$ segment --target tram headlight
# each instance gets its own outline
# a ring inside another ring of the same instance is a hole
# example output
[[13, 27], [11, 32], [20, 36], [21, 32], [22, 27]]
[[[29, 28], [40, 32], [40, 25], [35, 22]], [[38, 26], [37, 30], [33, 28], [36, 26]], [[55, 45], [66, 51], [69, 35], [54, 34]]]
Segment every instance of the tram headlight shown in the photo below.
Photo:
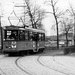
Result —
[[33, 42], [33, 47], [35, 47], [35, 42]]
[[12, 48], [16, 48], [16, 42], [12, 42], [11, 46]]
[[16, 45], [11, 45], [12, 48], [16, 48]]
[[39, 43], [36, 45], [39, 46]]

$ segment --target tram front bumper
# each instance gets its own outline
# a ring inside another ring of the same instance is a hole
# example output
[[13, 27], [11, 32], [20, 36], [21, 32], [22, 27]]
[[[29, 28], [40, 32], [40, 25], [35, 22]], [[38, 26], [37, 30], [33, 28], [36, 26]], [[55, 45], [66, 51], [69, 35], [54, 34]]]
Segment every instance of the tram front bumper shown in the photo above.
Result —
[[11, 45], [13, 46], [6, 46], [3, 50], [2, 52], [5, 53], [16, 52], [18, 52], [16, 48], [16, 44], [15, 46]]
[[17, 50], [13, 50], [9, 49], [11, 50], [5, 50], [1, 51], [5, 54], [12, 53], [19, 52]]

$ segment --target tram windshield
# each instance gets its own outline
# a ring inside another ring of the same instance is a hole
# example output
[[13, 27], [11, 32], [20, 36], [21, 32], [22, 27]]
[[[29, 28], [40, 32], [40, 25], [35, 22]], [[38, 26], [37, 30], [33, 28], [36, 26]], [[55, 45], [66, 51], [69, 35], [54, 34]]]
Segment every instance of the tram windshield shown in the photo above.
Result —
[[18, 30], [5, 30], [5, 40], [18, 40]]

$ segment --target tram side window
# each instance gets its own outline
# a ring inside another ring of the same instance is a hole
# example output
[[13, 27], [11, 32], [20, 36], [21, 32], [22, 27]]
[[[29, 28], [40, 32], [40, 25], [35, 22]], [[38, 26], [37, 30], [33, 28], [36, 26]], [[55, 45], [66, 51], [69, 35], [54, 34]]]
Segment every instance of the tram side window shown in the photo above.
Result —
[[45, 35], [46, 34], [42, 33], [37, 34], [39, 35], [39, 41], [44, 41], [45, 39]]
[[25, 31], [25, 41], [28, 41], [29, 40], [28, 35], [29, 34], [28, 31]]
[[16, 30], [5, 30], [5, 40], [17, 40], [18, 38], [18, 31]]
[[24, 41], [25, 39], [25, 31], [21, 30], [19, 32], [19, 39], [20, 41]]
[[38, 34], [35, 32], [33, 32], [32, 40], [34, 41], [38, 41]]
[[43, 39], [45, 42], [45, 32], [43, 35]]
[[33, 41], [33, 32], [30, 32], [29, 30], [29, 41]]
[[41, 41], [44, 41], [45, 39], [45, 34], [43, 32], [41, 35]]
[[39, 33], [39, 41], [43, 40], [41, 38], [41, 33]]

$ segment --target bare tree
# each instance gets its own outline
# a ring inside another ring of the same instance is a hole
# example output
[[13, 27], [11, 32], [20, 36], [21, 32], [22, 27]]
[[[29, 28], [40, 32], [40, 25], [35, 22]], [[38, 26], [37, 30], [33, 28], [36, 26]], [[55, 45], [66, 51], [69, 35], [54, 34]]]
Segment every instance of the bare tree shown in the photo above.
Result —
[[75, 11], [72, 5], [70, 4], [69, 3], [70, 9], [67, 9], [67, 10], [71, 15], [72, 19], [73, 17], [74, 25], [74, 47], [75, 45]]
[[28, 25], [34, 28], [39, 28], [43, 29], [42, 21], [45, 17], [45, 10], [41, 9], [41, 6], [37, 5], [36, 3], [32, 3], [31, 0], [24, 0], [23, 6], [22, 4], [16, 4], [15, 7], [23, 7], [24, 9], [23, 10], [24, 12], [22, 17], [19, 17], [19, 22], [22, 22], [24, 26], [27, 26]]
[[31, 23], [33, 28], [42, 28], [42, 21], [45, 17], [45, 11], [40, 8], [41, 7], [35, 4], [34, 7], [30, 2], [30, 0], [25, 0], [27, 10], [30, 20]]
[[59, 10], [57, 6], [56, 8], [56, 5], [58, 1], [53, 0], [49, 0], [49, 1], [44, 2], [47, 3], [52, 7], [52, 11], [51, 12], [47, 12], [53, 15], [56, 23], [57, 36], [57, 48], [59, 48], [59, 32], [58, 25], [59, 21], [58, 23], [58, 19], [62, 14], [62, 10], [61, 12], [57, 11]]
[[68, 36], [69, 32], [73, 30], [73, 24], [74, 26], [72, 19], [66, 18], [64, 18], [61, 23], [61, 29], [60, 29], [64, 34], [65, 32], [66, 40], [66, 46], [68, 46]]

